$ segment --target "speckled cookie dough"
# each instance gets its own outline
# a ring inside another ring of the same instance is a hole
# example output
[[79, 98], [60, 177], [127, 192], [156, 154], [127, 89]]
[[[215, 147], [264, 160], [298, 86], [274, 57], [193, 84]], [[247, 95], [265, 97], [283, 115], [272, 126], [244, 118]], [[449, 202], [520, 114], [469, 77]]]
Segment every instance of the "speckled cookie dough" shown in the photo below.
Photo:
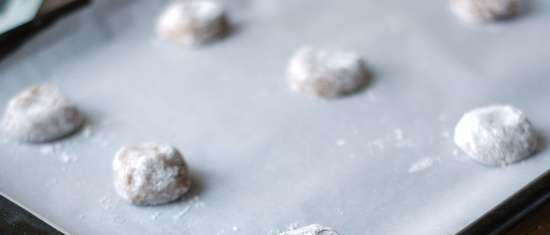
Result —
[[507, 18], [511, 17], [518, 14], [521, 8], [522, 0], [451, 0], [450, 4], [451, 6], [451, 10], [459, 17], [463, 20], [470, 23], [478, 23], [489, 22]]
[[188, 169], [183, 157], [174, 147], [163, 145], [149, 143], [122, 147], [116, 154], [113, 161], [114, 185], [117, 193], [123, 198], [136, 205], [155, 205], [167, 203], [178, 199], [188, 191], [191, 185], [191, 182]]
[[339, 51], [332, 51], [310, 48], [312, 47], [303, 47], [297, 51], [291, 59], [287, 71], [287, 78], [290, 88], [299, 93], [312, 97], [316, 97], [331, 98], [350, 94], [362, 88], [366, 83], [368, 79], [368, 75], [365, 64], [362, 58], [356, 54]]
[[224, 8], [221, 4], [215, 1], [205, 0], [192, 0], [188, 1], [177, 1], [168, 6], [160, 16], [157, 23], [157, 32], [159, 36], [168, 40], [173, 41], [185, 47], [192, 47], [204, 44], [219, 38], [223, 36], [228, 30], [228, 22]]
[[502, 105], [491, 106], [475, 109], [465, 114], [458, 123], [455, 129], [454, 139], [456, 144], [466, 153], [474, 159], [484, 164], [492, 166], [502, 166], [517, 162], [526, 158], [533, 154], [537, 148], [537, 136], [531, 124], [524, 113], [515, 107]]
[[284, 232], [277, 235], [339, 235], [338, 233], [331, 228], [322, 225], [316, 224], [312, 224], [314, 225], [311, 225], [300, 228], [290, 231]]
[[2, 123], [2, 128], [7, 135], [16, 140], [26, 142], [35, 143], [51, 141], [68, 135], [79, 129], [83, 122], [83, 117], [80, 113], [75, 105], [62, 95], [56, 87], [45, 85], [37, 85], [28, 88], [19, 93], [10, 100], [5, 111]]

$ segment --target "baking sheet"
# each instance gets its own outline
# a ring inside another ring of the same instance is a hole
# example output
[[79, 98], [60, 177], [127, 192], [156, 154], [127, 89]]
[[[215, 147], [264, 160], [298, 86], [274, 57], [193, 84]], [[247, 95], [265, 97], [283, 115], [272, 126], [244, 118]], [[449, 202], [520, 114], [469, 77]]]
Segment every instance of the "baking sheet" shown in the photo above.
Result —
[[[89, 7], [47, 29], [0, 63], [0, 108], [5, 108], [5, 101], [19, 90], [31, 84], [48, 83], [57, 85], [83, 109], [88, 119], [88, 126], [76, 136], [53, 144], [33, 146], [17, 144], [3, 138], [0, 145], [0, 190], [73, 234], [87, 235], [100, 234], [235, 234], [246, 235], [269, 234], [295, 226], [319, 223], [334, 227], [344, 235], [361, 234], [410, 234], [437, 235], [454, 233], [546, 170], [550, 164], [549, 151], [543, 151], [531, 159], [507, 168], [486, 168], [468, 160], [454, 146], [450, 138], [455, 123], [465, 111], [480, 106], [497, 103], [508, 103], [524, 109], [543, 137], [550, 134], [549, 92], [550, 56], [549, 35], [550, 1], [533, 0], [525, 16], [501, 24], [479, 27], [463, 25], [449, 12], [446, 1], [427, 0], [423, 2], [402, 0], [375, 1], [357, 0], [322, 1], [316, 0], [234, 0], [226, 2], [237, 29], [225, 40], [200, 49], [186, 50], [154, 37], [154, 20], [167, 1], [97, 0]], [[115, 195], [111, 178], [111, 159], [120, 145], [152, 141], [173, 144], [183, 151], [192, 171], [195, 184], [192, 192], [179, 202], [159, 207], [133, 207]], [[287, 60], [298, 47], [305, 44], [353, 50], [365, 56], [376, 78], [366, 90], [354, 96], [328, 101], [309, 99], [289, 91], [284, 79]]]

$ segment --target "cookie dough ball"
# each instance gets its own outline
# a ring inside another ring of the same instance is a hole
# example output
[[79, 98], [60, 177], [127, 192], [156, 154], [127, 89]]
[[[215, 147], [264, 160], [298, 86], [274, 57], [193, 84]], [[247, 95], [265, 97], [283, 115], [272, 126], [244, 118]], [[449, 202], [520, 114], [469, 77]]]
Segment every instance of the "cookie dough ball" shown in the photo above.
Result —
[[114, 181], [114, 185], [117, 192], [121, 197], [136, 205], [155, 205], [167, 203], [175, 200], [179, 198], [189, 190], [191, 183], [188, 169], [183, 157], [174, 147], [156, 144], [142, 144], [122, 147], [116, 154], [113, 161]]
[[70, 134], [79, 129], [83, 122], [83, 117], [78, 110], [77, 107], [61, 94], [57, 88], [46, 85], [38, 85], [27, 88], [11, 99], [8, 104], [2, 122], [2, 128], [7, 135], [17, 140], [21, 141], [34, 143], [51, 141]]
[[478, 23], [489, 22], [507, 18], [511, 17], [519, 13], [521, 6], [521, 0], [451, 0], [451, 8], [454, 13], [465, 21], [472, 23]]
[[305, 227], [299, 228], [295, 230], [290, 231], [281, 233], [278, 235], [338, 235], [338, 233], [332, 229], [328, 227], [321, 225], [317, 224], [313, 224]]
[[486, 107], [473, 110], [465, 114], [458, 123], [455, 129], [454, 141], [462, 150], [474, 159], [484, 164], [494, 166], [504, 166], [519, 161], [528, 157], [536, 151], [537, 145], [537, 136], [531, 124], [524, 113], [520, 110], [511, 106], [499, 106]]
[[192, 0], [190, 1], [178, 1], [168, 6], [159, 18], [157, 25], [157, 31], [160, 36], [184, 46], [189, 47], [201, 45], [223, 36], [228, 31], [228, 26], [225, 12], [223, 6], [215, 1], [203, 0]]
[[363, 59], [359, 56], [349, 52], [320, 50], [309, 47], [302, 47], [291, 59], [287, 71], [287, 77], [290, 88], [295, 91], [311, 97], [318, 97], [331, 98], [346, 95], [355, 92], [364, 86], [368, 80], [368, 76]]

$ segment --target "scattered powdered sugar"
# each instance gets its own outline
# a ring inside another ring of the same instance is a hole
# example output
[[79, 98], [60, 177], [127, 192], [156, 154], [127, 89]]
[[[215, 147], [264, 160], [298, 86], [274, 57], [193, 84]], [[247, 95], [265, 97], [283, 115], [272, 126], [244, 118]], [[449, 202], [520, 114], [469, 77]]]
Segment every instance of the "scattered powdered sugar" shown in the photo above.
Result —
[[[405, 148], [414, 147], [415, 145], [413, 141], [405, 135], [405, 132], [400, 128], [395, 128], [387, 134], [383, 136], [364, 142], [363, 145], [366, 146], [366, 150], [373, 154], [381, 152], [389, 148], [395, 147], [396, 148]], [[335, 145], [338, 147], [343, 147], [348, 145], [349, 143], [346, 139], [340, 138], [335, 141]], [[349, 153], [348, 157], [353, 159], [357, 157], [357, 153]], [[355, 129], [351, 132], [355, 135], [359, 135], [360, 131], [357, 129]]]
[[394, 130], [395, 139], [399, 141], [403, 140], [404, 138], [404, 134], [402, 129], [398, 128]]
[[189, 212], [191, 208], [191, 206], [187, 206], [185, 207], [176, 214], [173, 217], [174, 220], [178, 220], [179, 219]]
[[378, 101], [378, 97], [376, 95], [373, 91], [369, 91], [367, 94], [367, 100], [368, 98], [369, 102], [376, 103]]
[[66, 152], [62, 152], [60, 157], [62, 162], [65, 163], [69, 163], [76, 162], [78, 159], [77, 155], [73, 153]]
[[160, 212], [156, 212], [154, 213], [150, 216], [151, 220], [157, 220], [161, 214]]
[[370, 142], [368, 142], [369, 147], [372, 148], [378, 149], [380, 151], [384, 150], [385, 146], [385, 142], [387, 142], [383, 139], [376, 139]]
[[[388, 134], [365, 142], [366, 150], [373, 154], [385, 151], [386, 149], [395, 148], [410, 148], [415, 146], [415, 142], [410, 138], [407, 137], [404, 130], [400, 128], [396, 128], [391, 131], [387, 132]], [[337, 147], [341, 147], [347, 144], [346, 140], [340, 139], [336, 143]], [[355, 158], [357, 154], [354, 153], [347, 155], [351, 158]], [[352, 132], [357, 135], [360, 133], [357, 129]]]
[[126, 221], [127, 220], [123, 217], [119, 215], [113, 215], [112, 218], [112, 222], [116, 224], [124, 224]]
[[93, 134], [93, 130], [91, 126], [89, 125], [87, 125], [83, 128], [82, 132], [82, 136], [87, 137], [85, 138], [90, 138]]
[[[294, 222], [287, 225], [285, 230], [294, 230], [300, 227], [300, 223], [296, 222]], [[270, 235], [279, 234], [283, 232], [281, 229], [271, 229], [267, 231], [266, 230], [266, 234]]]
[[241, 229], [237, 226], [232, 226], [230, 229], [226, 230], [227, 229], [222, 229], [217, 232], [216, 235], [221, 235], [225, 234], [229, 232], [233, 232], [234, 233], [239, 231]]
[[300, 223], [296, 222], [289, 224], [287, 227], [288, 230], [292, 230], [297, 229], [300, 225]]
[[72, 163], [77, 161], [78, 157], [76, 153], [70, 150], [70, 148], [65, 144], [57, 143], [53, 143], [55, 144], [46, 144], [41, 147], [40, 146], [39, 152], [43, 155], [56, 155], [58, 156], [60, 161], [64, 163]]
[[[40, 154], [50, 156], [55, 156], [63, 163], [73, 163], [78, 161], [79, 157], [75, 149], [76, 148], [75, 143], [82, 140], [78, 138], [73, 138], [51, 143], [45, 143], [41, 144], [38, 150]], [[109, 142], [107, 140], [108, 138], [103, 134], [95, 133], [93, 128], [91, 124], [88, 123], [84, 126], [83, 126], [79, 136], [92, 140], [92, 144], [96, 144], [97, 146], [104, 147], [108, 146]], [[66, 168], [63, 169], [66, 170]]]
[[41, 147], [40, 147], [39, 151], [41, 155], [57, 156], [59, 160], [63, 163], [73, 163], [77, 161], [78, 161], [78, 155], [73, 151], [72, 151], [66, 146], [60, 143], [56, 143], [54, 144], [47, 144]]
[[409, 168], [408, 172], [411, 173], [415, 173], [420, 172], [426, 170], [434, 165], [434, 159], [430, 158], [423, 158], [418, 161], [412, 164]]
[[55, 145], [47, 145], [40, 148], [40, 153], [44, 155], [49, 155], [54, 153], [55, 151]]
[[346, 145], [346, 141], [343, 139], [339, 139], [336, 141], [336, 145], [339, 147], [344, 147], [342, 146]]
[[[82, 134], [83, 137], [90, 139], [91, 142], [96, 145], [103, 148], [108, 147], [110, 144], [110, 139], [112, 139], [112, 135], [108, 135], [105, 133], [95, 131], [94, 127], [90, 125], [88, 125], [83, 129]], [[105, 126], [109, 123], [101, 123], [102, 126]]]
[[445, 139], [450, 139], [451, 135], [452, 134], [448, 131], [442, 131], [441, 133], [441, 137]]
[[205, 207], [205, 203], [201, 200], [199, 196], [195, 196], [191, 198], [187, 204], [172, 217], [175, 220], [177, 220], [183, 217], [184, 216], [193, 209]]
[[102, 132], [96, 131], [99, 129], [108, 129], [109, 127], [112, 123], [109, 121], [103, 121], [96, 126], [89, 124], [88, 124], [84, 127], [83, 128], [82, 133], [82, 137], [89, 139], [92, 143], [93, 144], [103, 148], [109, 147], [111, 144], [111, 140], [114, 139], [113, 133], [111, 133], [103, 131]]
[[113, 207], [113, 203], [112, 199], [106, 196], [104, 196], [99, 200], [101, 207], [105, 210], [111, 210]]

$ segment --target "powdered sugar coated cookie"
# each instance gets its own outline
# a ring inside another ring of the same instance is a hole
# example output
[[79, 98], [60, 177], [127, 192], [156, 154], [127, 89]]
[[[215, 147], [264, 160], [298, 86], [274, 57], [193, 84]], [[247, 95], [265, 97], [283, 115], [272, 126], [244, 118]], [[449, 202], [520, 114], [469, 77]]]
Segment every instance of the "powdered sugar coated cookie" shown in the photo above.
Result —
[[123, 198], [136, 205], [156, 205], [170, 202], [179, 198], [187, 192], [191, 185], [191, 181], [188, 169], [183, 157], [174, 147], [163, 145], [149, 143], [122, 147], [116, 154], [113, 161], [114, 183], [117, 193]]
[[522, 0], [451, 0], [451, 10], [459, 17], [466, 22], [475, 23], [491, 22], [492, 21], [508, 18], [518, 14], [521, 8]]
[[523, 111], [511, 106], [503, 105], [492, 106], [475, 109], [465, 114], [458, 123], [455, 129], [454, 142], [467, 154], [474, 159], [484, 164], [494, 166], [501, 166], [510, 164], [524, 159], [530, 156], [537, 148], [537, 136], [532, 126]]
[[15, 139], [27, 142], [42, 142], [51, 141], [60, 138], [76, 131], [83, 124], [83, 117], [80, 113], [75, 105], [62, 95], [56, 87], [45, 85], [38, 85], [27, 88], [12, 98], [9, 102], [6, 109], [2, 123], [2, 126], [5, 133]]
[[175, 42], [186, 47], [190, 47], [204, 44], [220, 37], [228, 30], [228, 26], [225, 12], [223, 6], [218, 2], [207, 0], [193, 0], [191, 1], [178, 1], [173, 3], [166, 8], [159, 18], [157, 24], [157, 33], [162, 37]]
[[359, 56], [355, 54], [347, 52], [316, 49], [309, 47], [303, 47], [294, 54], [290, 61], [287, 71], [288, 82], [291, 89], [295, 91], [309, 96], [330, 98], [350, 94], [360, 89], [368, 81], [368, 74], [363, 59]]

